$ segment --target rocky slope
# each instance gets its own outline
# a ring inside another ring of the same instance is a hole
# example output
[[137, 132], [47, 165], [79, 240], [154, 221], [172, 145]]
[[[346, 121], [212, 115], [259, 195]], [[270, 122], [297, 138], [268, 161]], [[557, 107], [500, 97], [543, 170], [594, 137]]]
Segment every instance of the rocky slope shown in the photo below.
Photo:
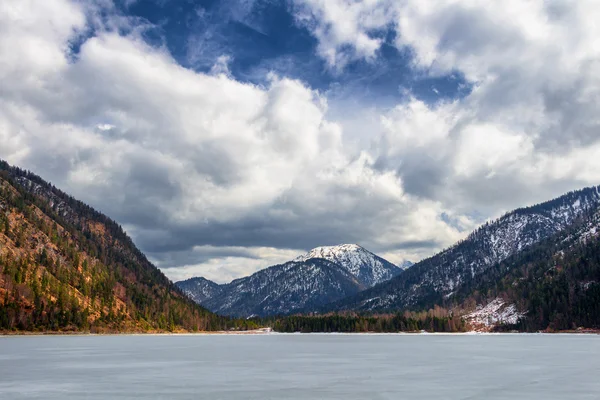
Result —
[[598, 186], [569, 193], [554, 200], [530, 207], [515, 210], [492, 222], [486, 224], [474, 232], [466, 239], [447, 250], [416, 264], [395, 278], [360, 293], [355, 296], [325, 307], [321, 311], [344, 310], [371, 311], [385, 311], [419, 307], [433, 304], [451, 296], [462, 285], [476, 278], [484, 273], [491, 267], [539, 242], [567, 229], [581, 218], [598, 209], [600, 202], [600, 192]]

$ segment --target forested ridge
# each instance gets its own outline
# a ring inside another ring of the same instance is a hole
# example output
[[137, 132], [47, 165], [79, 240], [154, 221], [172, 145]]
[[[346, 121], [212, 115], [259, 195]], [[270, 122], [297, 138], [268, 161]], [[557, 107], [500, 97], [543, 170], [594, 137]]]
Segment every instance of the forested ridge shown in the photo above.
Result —
[[449, 296], [472, 278], [484, 274], [490, 268], [513, 255], [523, 252], [529, 247], [569, 229], [583, 216], [600, 209], [600, 187], [590, 187], [565, 194], [555, 199], [529, 207], [514, 210], [495, 220], [484, 224], [473, 232], [466, 238], [447, 249], [417, 263], [404, 272], [388, 281], [322, 308], [321, 312], [342, 311], [347, 310], [373, 312], [377, 313], [408, 309], [423, 309], [439, 302], [445, 296]]
[[151, 331], [195, 331], [255, 328], [254, 322], [220, 317], [197, 305], [189, 299], [173, 284], [140, 252], [118, 224], [85, 204], [69, 196], [33, 174], [0, 162], [0, 331], [90, 331], [94, 332]]
[[543, 331], [555, 331], [574, 330], [579, 328], [600, 329], [600, 228], [600, 215], [597, 211], [583, 216], [569, 228], [497, 264], [485, 273], [465, 283], [452, 298], [445, 300], [440, 299], [439, 303], [447, 307], [469, 309], [495, 298], [499, 298], [508, 303], [513, 303], [525, 315], [515, 324], [500, 324], [495, 330]]
[[315, 332], [367, 333], [372, 332], [392, 333], [397, 332], [418, 332], [422, 331], [431, 332], [465, 332], [468, 328], [466, 323], [460, 316], [438, 306], [422, 312], [405, 312], [393, 314], [362, 314], [352, 313], [317, 315], [297, 315], [261, 320], [262, 323], [273, 327], [276, 332], [302, 332], [306, 333]]

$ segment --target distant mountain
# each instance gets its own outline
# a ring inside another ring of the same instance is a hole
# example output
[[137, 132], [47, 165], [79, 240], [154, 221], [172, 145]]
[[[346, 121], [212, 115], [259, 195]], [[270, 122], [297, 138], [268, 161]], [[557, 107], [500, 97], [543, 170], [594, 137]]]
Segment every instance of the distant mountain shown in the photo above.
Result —
[[341, 266], [354, 276], [366, 287], [370, 287], [393, 278], [402, 272], [401, 268], [374, 254], [360, 246], [355, 244], [341, 244], [343, 245], [318, 247], [301, 256], [297, 257], [294, 261], [304, 261], [317, 258], [325, 259]]
[[416, 264], [414, 262], [407, 260], [403, 260], [398, 266], [400, 269], [405, 270], [411, 267]]
[[449, 298], [463, 285], [479, 277], [495, 265], [541, 241], [567, 229], [583, 217], [597, 210], [600, 204], [600, 188], [593, 187], [569, 193], [556, 199], [530, 207], [518, 209], [505, 215], [494, 222], [487, 223], [451, 248], [416, 264], [391, 280], [323, 308], [322, 311], [340, 311], [344, 310], [367, 311], [386, 311], [420, 307], [442, 303], [445, 298]]
[[260, 271], [249, 277], [239, 279], [223, 286], [202, 278], [194, 278], [176, 283], [191, 299], [217, 313], [225, 315], [246, 317], [252, 315], [263, 316], [304, 311], [313, 311], [328, 303], [356, 293], [400, 274], [402, 269], [355, 244], [346, 244], [338, 246], [318, 247], [290, 262]]
[[153, 265], [145, 257], [117, 223], [83, 203], [76, 200], [33, 174], [0, 162], [0, 330], [72, 330], [113, 331], [200, 330], [226, 329], [231, 321], [215, 315], [191, 301]]
[[209, 299], [220, 295], [223, 291], [223, 286], [202, 277], [195, 277], [183, 281], [177, 282], [176, 285], [190, 298], [196, 303], [201, 304]]
[[[313, 311], [326, 304], [357, 293], [365, 288], [360, 281], [343, 267], [324, 259], [312, 258], [305, 261], [293, 261], [263, 269], [248, 277], [235, 280], [228, 284], [220, 285], [221, 291], [213, 297], [207, 298], [201, 303], [207, 308], [219, 314], [239, 317], [266, 316], [291, 313], [299, 311], [308, 312]], [[181, 288], [192, 285], [189, 280], [176, 283]], [[199, 285], [203, 288], [211, 285], [204, 282]], [[198, 295], [192, 294], [196, 299]]]

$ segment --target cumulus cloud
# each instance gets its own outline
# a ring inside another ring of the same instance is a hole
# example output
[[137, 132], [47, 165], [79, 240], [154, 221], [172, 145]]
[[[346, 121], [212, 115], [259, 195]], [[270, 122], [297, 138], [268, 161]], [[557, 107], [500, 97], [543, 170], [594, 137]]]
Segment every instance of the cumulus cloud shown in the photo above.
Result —
[[37, 9], [17, 0], [4, 2], [1, 24], [5, 33], [0, 40], [2, 51], [1, 81], [10, 83], [2, 88], [0, 119], [0, 156], [10, 162], [31, 169], [123, 223], [143, 249], [174, 278], [203, 271], [217, 279], [219, 270], [228, 278], [266, 266], [312, 246], [356, 241], [370, 247], [391, 249], [403, 243], [415, 243], [428, 249], [454, 240], [463, 234], [443, 221], [437, 201], [420, 201], [405, 194], [401, 179], [392, 171], [375, 169], [375, 159], [365, 152], [347, 152], [340, 123], [327, 119], [327, 98], [296, 80], [270, 75], [266, 86], [241, 83], [224, 73], [202, 74], [180, 67], [164, 49], [152, 47], [142, 41], [132, 22], [117, 14], [118, 25], [131, 24], [126, 35], [111, 22], [95, 26], [94, 34], [82, 41], [75, 58], [69, 44], [89, 28], [90, 21], [98, 25], [98, 9], [83, 8], [82, 3], [58, 0], [48, 9]]
[[[600, 9], [598, 2], [532, 1], [481, 2], [472, 0], [427, 2], [378, 0], [357, 2], [342, 0], [327, 2], [296, 0], [309, 9], [313, 20], [305, 25], [331, 54], [350, 53], [356, 58], [370, 59], [372, 52], [363, 53], [363, 43], [370, 40], [376, 52], [381, 46], [381, 30], [388, 30], [389, 44], [411, 52], [414, 72], [431, 76], [450, 76], [458, 71], [475, 87], [465, 98], [429, 105], [411, 98], [388, 112], [382, 112], [383, 133], [376, 139], [377, 166], [383, 170], [394, 169], [403, 180], [407, 193], [439, 200], [449, 209], [462, 213], [477, 210], [487, 215], [534, 201], [539, 201], [580, 186], [599, 183], [600, 173], [592, 156], [600, 144], [599, 125], [597, 117], [600, 57], [599, 32], [596, 22]], [[319, 52], [324, 59], [335, 62], [334, 58]], [[305, 12], [297, 14], [302, 24]], [[339, 35], [322, 32], [346, 32]], [[367, 18], [376, 14], [383, 18]], [[337, 66], [343, 68], [345, 64], [343, 60]]]
[[217, 54], [212, 72], [204, 74], [181, 67], [166, 49], [143, 41], [144, 25], [118, 13], [109, 1], [81, 2], [58, 0], [38, 4], [32, 0], [6, 0], [0, 6], [0, 158], [32, 170], [119, 221], [157, 264], [175, 280], [201, 274], [222, 282], [292, 258], [310, 247], [354, 241], [395, 261], [421, 258], [463, 237], [482, 220], [523, 204], [544, 200], [568, 190], [600, 181], [598, 119], [598, 40], [594, 22], [599, 8], [592, 2], [566, 7], [560, 3], [507, 1], [501, 5], [474, 1], [430, 2], [402, 1], [294, 0], [292, 9], [299, 24], [308, 28], [318, 41], [317, 54], [341, 74], [351, 60], [375, 60], [384, 42], [410, 52], [415, 73], [427, 75], [463, 74], [475, 87], [466, 97], [429, 104], [407, 94], [396, 106], [358, 111], [359, 105], [345, 110], [337, 105], [334, 119], [330, 113], [332, 99], [291, 77], [266, 72], [263, 86], [236, 81], [228, 69], [229, 55]]

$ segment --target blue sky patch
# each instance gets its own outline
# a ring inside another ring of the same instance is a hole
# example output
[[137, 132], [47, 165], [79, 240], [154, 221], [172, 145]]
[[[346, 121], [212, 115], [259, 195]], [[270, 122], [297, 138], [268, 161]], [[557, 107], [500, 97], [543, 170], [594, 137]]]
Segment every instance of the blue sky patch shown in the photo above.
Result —
[[412, 69], [412, 56], [409, 50], [400, 50], [391, 44], [395, 36], [392, 29], [379, 33], [385, 41], [374, 60], [353, 60], [340, 71], [333, 70], [316, 54], [317, 41], [306, 28], [296, 23], [291, 5], [285, 1], [256, 0], [252, 2], [239, 0], [214, 1], [210, 0], [169, 2], [162, 0], [138, 0], [129, 5], [123, 0], [120, 5], [121, 12], [130, 17], [151, 24], [154, 28], [144, 30], [144, 38], [150, 45], [166, 47], [172, 55], [182, 66], [201, 72], [209, 72], [220, 56], [228, 56], [228, 68], [233, 77], [239, 81], [260, 84], [266, 83], [269, 72], [285, 77], [301, 80], [311, 87], [323, 91], [333, 90], [339, 96], [349, 96], [357, 92], [361, 94], [364, 105], [393, 105], [409, 94], [428, 103], [463, 97], [470, 93], [471, 87], [461, 74], [453, 73], [447, 76], [430, 77], [426, 71]]

